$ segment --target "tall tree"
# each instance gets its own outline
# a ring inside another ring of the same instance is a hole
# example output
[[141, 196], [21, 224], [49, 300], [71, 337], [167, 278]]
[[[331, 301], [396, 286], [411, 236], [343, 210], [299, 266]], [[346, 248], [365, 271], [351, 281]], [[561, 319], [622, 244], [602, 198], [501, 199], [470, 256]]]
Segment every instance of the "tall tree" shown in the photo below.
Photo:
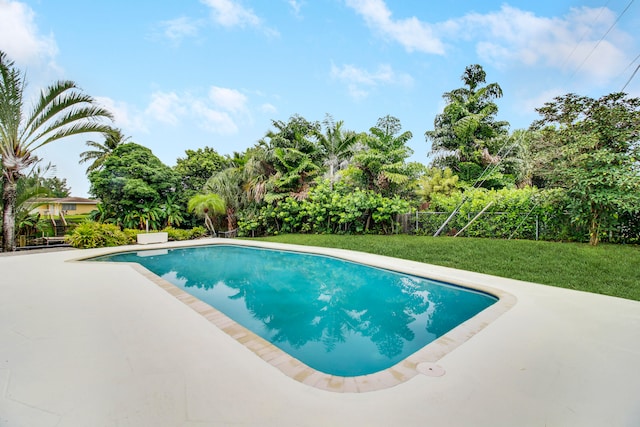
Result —
[[54, 141], [63, 139], [73, 135], [107, 131], [110, 127], [102, 121], [113, 118], [110, 112], [96, 104], [94, 98], [82, 93], [73, 81], [58, 81], [42, 90], [31, 111], [25, 111], [25, 78], [15, 66], [13, 61], [9, 60], [4, 52], [0, 51], [0, 154], [2, 162], [3, 200], [3, 251], [15, 251], [15, 219], [16, 185], [24, 170], [36, 160], [34, 153], [37, 149]]
[[327, 176], [332, 187], [336, 180], [336, 173], [341, 169], [345, 169], [353, 155], [354, 148], [358, 140], [358, 135], [352, 131], [344, 131], [342, 127], [344, 123], [343, 121], [335, 122], [331, 116], [327, 114], [323, 123], [326, 132], [318, 134], [318, 140], [325, 166], [328, 168]]
[[491, 142], [493, 138], [506, 134], [509, 122], [496, 120], [498, 108], [494, 100], [503, 96], [502, 88], [496, 83], [484, 84], [486, 80], [486, 73], [480, 65], [476, 64], [466, 67], [461, 78], [465, 86], [442, 94], [447, 103], [442, 114], [437, 115], [434, 121], [434, 129], [426, 132], [424, 137], [432, 142], [431, 154], [434, 158], [433, 165], [453, 167], [454, 171], [459, 171], [459, 164], [468, 162], [483, 166], [497, 161]]
[[268, 161], [268, 154], [263, 147], [253, 147], [245, 153], [246, 160], [243, 165], [242, 170], [243, 187], [246, 199], [248, 203], [261, 203], [267, 195], [271, 184], [270, 180], [271, 176], [275, 174], [273, 167]]
[[406, 144], [412, 137], [412, 133], [408, 131], [402, 132], [402, 127], [399, 118], [388, 115], [378, 119], [376, 126], [372, 127], [369, 134], [360, 135], [361, 146], [356, 150], [348, 176], [359, 186], [375, 191], [386, 196], [390, 196], [402, 191], [405, 186], [413, 177], [415, 171], [414, 164], [405, 162], [413, 152]]
[[237, 220], [236, 215], [242, 204], [244, 193], [243, 188], [242, 171], [240, 168], [230, 167], [214, 174], [204, 185], [204, 192], [218, 195], [224, 201], [227, 220], [227, 228], [229, 232], [237, 228]]
[[564, 188], [567, 194], [568, 205], [574, 219], [588, 227], [590, 244], [597, 245], [602, 233], [615, 225], [620, 214], [640, 212], [640, 98], [629, 98], [623, 93], [613, 93], [597, 99], [571, 94], [558, 97], [537, 110], [543, 117], [532, 125], [533, 129], [541, 131], [544, 142], [543, 151], [547, 161], [542, 172], [550, 186]]
[[273, 189], [280, 194], [294, 194], [303, 195], [311, 182], [321, 169], [321, 155], [317, 141], [317, 135], [321, 125], [316, 122], [310, 122], [298, 115], [293, 115], [288, 122], [278, 121], [272, 121], [273, 126], [277, 129], [268, 131], [263, 139], [258, 142], [258, 146], [264, 150], [265, 159], [276, 172], [269, 177]]
[[[42, 166], [39, 158], [29, 169], [24, 172], [22, 177], [18, 180], [16, 188], [15, 222], [16, 234], [30, 234], [37, 229], [38, 222], [40, 215], [37, 213], [33, 213], [34, 209], [44, 204], [43, 198], [50, 197], [58, 197], [53, 194], [50, 188], [41, 184], [51, 172], [55, 170], [55, 166], [49, 164]], [[3, 205], [0, 199], [0, 207]]]
[[132, 212], [142, 212], [152, 205], [161, 206], [167, 201], [169, 197], [175, 195], [179, 184], [179, 176], [173, 169], [165, 165], [147, 148], [134, 143], [126, 143], [117, 147], [107, 159], [100, 170], [95, 170], [88, 175], [91, 185], [90, 192], [104, 203], [105, 211], [109, 212], [122, 223], [129, 222]]
[[102, 143], [91, 140], [86, 141], [86, 145], [92, 149], [81, 153], [79, 163], [81, 164], [91, 162], [86, 171], [87, 174], [95, 170], [101, 169], [105, 161], [118, 146], [130, 140], [130, 137], [125, 137], [121, 130], [117, 128], [111, 128], [101, 134], [105, 140]]
[[219, 155], [216, 150], [210, 147], [206, 147], [195, 150], [185, 150], [186, 157], [182, 158], [178, 158], [174, 170], [180, 175], [182, 183], [182, 187], [188, 198], [202, 191], [204, 185], [211, 176], [229, 166], [230, 161], [223, 156]]

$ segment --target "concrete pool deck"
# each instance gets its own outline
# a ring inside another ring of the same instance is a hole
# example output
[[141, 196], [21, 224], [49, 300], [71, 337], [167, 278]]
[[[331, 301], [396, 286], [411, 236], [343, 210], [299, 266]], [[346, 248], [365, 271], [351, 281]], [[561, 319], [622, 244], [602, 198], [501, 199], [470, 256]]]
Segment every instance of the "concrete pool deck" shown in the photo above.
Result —
[[[392, 387], [363, 393], [338, 393], [307, 385], [284, 374], [142, 273], [131, 265], [69, 262], [114, 251], [110, 249], [71, 250], [0, 257], [0, 426], [395, 426], [640, 426], [640, 302], [585, 293], [366, 254], [315, 248], [314, 252], [330, 254], [406, 270], [449, 281], [488, 286], [515, 297], [513, 303], [469, 339], [433, 362], [445, 375], [417, 375]], [[185, 243], [134, 246], [123, 249], [136, 250], [181, 246]], [[197, 243], [239, 243], [243, 241], [214, 239]], [[301, 248], [272, 244], [268, 247], [295, 249]]]

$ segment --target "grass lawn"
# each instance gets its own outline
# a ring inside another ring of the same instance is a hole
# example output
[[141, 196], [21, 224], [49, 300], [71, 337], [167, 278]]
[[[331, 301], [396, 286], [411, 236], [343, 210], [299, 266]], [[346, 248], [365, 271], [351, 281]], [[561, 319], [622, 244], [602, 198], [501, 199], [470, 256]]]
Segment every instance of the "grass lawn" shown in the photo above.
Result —
[[258, 239], [275, 242], [347, 249], [389, 256], [527, 281], [640, 301], [640, 246], [628, 245], [600, 245], [594, 248], [586, 244], [515, 240], [500, 240], [471, 238], [435, 237], [400, 235], [387, 236], [367, 235], [281, 235]]

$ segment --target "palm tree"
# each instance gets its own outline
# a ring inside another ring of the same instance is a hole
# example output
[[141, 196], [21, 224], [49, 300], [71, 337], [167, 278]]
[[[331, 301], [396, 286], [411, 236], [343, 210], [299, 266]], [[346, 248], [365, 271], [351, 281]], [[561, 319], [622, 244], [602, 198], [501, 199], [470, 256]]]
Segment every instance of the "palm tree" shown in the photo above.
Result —
[[128, 141], [131, 137], [125, 137], [121, 130], [116, 128], [111, 128], [107, 131], [102, 133], [105, 142], [101, 143], [90, 140], [86, 141], [86, 146], [93, 148], [93, 150], [84, 151], [80, 155], [79, 163], [92, 162], [86, 170], [87, 175], [92, 171], [101, 169], [105, 161], [111, 154], [116, 147]]
[[225, 202], [219, 195], [210, 193], [208, 194], [199, 194], [192, 197], [188, 202], [188, 211], [193, 212], [199, 217], [204, 218], [206, 228], [215, 236], [216, 234], [212, 219], [213, 215], [225, 213]]
[[412, 133], [408, 131], [402, 132], [402, 128], [399, 118], [388, 115], [378, 119], [376, 126], [369, 129], [371, 134], [361, 135], [362, 145], [353, 156], [353, 166], [360, 171], [360, 182], [365, 188], [376, 191], [386, 196], [394, 195], [411, 180], [413, 173], [411, 165], [406, 163], [406, 159], [412, 154], [412, 149], [405, 144], [412, 138]]
[[215, 194], [221, 197], [224, 202], [227, 219], [227, 225], [228, 231], [236, 230], [237, 226], [237, 221], [236, 214], [242, 203], [243, 189], [242, 170], [235, 167], [230, 167], [215, 174], [207, 181], [204, 187], [204, 191]]
[[358, 141], [358, 136], [355, 132], [349, 131], [343, 132], [342, 128], [344, 121], [335, 122], [331, 116], [328, 114], [323, 122], [326, 134], [318, 133], [318, 140], [321, 151], [324, 157], [324, 165], [328, 167], [328, 178], [332, 189], [336, 179], [336, 171], [343, 169], [348, 165], [349, 160], [353, 154], [353, 148]]
[[270, 178], [275, 172], [271, 164], [266, 160], [267, 154], [265, 149], [257, 148], [248, 153], [248, 159], [245, 163], [242, 170], [243, 188], [247, 202], [261, 203], [265, 198], [269, 190]]
[[0, 156], [2, 161], [3, 205], [3, 251], [15, 251], [15, 213], [17, 180], [23, 175], [23, 170], [33, 164], [36, 160], [35, 151], [48, 143], [74, 135], [96, 132], [106, 132], [110, 127], [101, 121], [106, 118], [113, 119], [112, 113], [97, 105], [93, 98], [81, 92], [73, 81], [58, 81], [42, 90], [31, 112], [25, 112], [24, 92], [26, 84], [24, 77], [8, 58], [4, 52], [0, 51]]
[[286, 123], [282, 121], [271, 121], [277, 131], [270, 130], [266, 133], [265, 137], [258, 142], [258, 147], [264, 151], [265, 159], [271, 166], [275, 172], [269, 179], [275, 190], [282, 195], [289, 193], [303, 195], [306, 191], [310, 183], [320, 169], [319, 161], [320, 157], [319, 147], [316, 140], [320, 127], [318, 122], [310, 122], [298, 115], [294, 115]]
[[432, 149], [431, 154], [434, 158], [434, 165], [455, 167], [462, 162], [472, 162], [480, 165], [484, 165], [496, 162], [496, 158], [489, 153], [489, 143], [494, 138], [507, 133], [508, 122], [494, 120], [499, 108], [494, 100], [503, 96], [502, 88], [496, 83], [492, 83], [482, 86], [486, 81], [486, 73], [480, 65], [475, 64], [466, 67], [461, 79], [466, 86], [443, 94], [443, 98], [448, 102], [442, 113], [436, 116], [434, 123], [434, 130], [425, 132], [426, 139], [432, 141]]
[[38, 160], [24, 177], [18, 180], [16, 188], [16, 203], [14, 211], [16, 228], [16, 234], [28, 234], [29, 229], [33, 230], [37, 228], [37, 224], [40, 218], [40, 213], [33, 213], [34, 209], [45, 204], [43, 198], [52, 196], [51, 191], [40, 184], [45, 175], [56, 168], [50, 164], [43, 166], [39, 166], [40, 160]]

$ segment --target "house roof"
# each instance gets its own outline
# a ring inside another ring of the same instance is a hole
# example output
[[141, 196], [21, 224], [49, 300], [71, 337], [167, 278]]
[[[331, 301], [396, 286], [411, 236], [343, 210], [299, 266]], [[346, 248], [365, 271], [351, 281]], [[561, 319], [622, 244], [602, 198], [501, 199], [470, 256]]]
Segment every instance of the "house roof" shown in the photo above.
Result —
[[37, 200], [45, 203], [49, 203], [72, 204], [70, 203], [77, 204], [96, 204], [100, 202], [95, 199], [91, 199], [79, 197], [66, 197], [64, 198], [42, 198]]

